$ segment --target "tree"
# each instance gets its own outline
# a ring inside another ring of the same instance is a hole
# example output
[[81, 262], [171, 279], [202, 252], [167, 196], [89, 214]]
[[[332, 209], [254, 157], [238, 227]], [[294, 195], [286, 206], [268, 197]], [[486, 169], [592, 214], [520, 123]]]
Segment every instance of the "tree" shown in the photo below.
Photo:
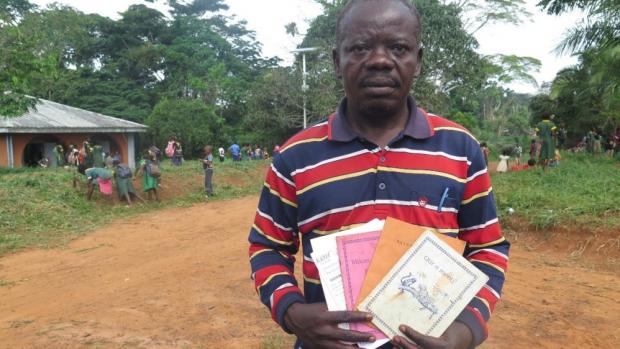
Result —
[[506, 23], [515, 25], [519, 24], [532, 15], [525, 8], [525, 0], [485, 0], [481, 1], [465, 0], [444, 0], [443, 4], [451, 4], [457, 7], [461, 12], [464, 23], [464, 27], [471, 36], [487, 25], [495, 23]]
[[205, 144], [222, 144], [225, 140], [224, 136], [220, 131], [223, 127], [224, 123], [223, 119], [216, 115], [214, 107], [207, 105], [199, 100], [177, 99], [164, 99], [156, 105], [151, 114], [147, 117], [146, 123], [149, 127], [149, 134], [151, 143], [161, 145], [166, 143], [170, 136], [175, 135], [183, 145], [184, 154], [187, 156], [200, 155]]
[[580, 60], [579, 64], [558, 72], [553, 82], [550, 96], [556, 101], [559, 113], [569, 128], [569, 134], [578, 137], [591, 128], [606, 128], [610, 131], [620, 123], [620, 67], [620, 2], [613, 0], [541, 0], [538, 5], [549, 13], [557, 15], [572, 9], [582, 9], [586, 14], [586, 18], [572, 28], [558, 46], [557, 51], [579, 54]]
[[539, 7], [546, 9], [549, 14], [558, 15], [564, 12], [574, 9], [580, 9], [586, 12], [586, 19], [583, 20], [570, 30], [558, 47], [559, 52], [577, 52], [594, 48], [606, 49], [615, 47], [620, 45], [620, 3], [616, 0], [541, 0], [538, 4]]
[[19, 23], [27, 16], [35, 11], [37, 7], [24, 0], [0, 0], [0, 115], [8, 117], [21, 115], [30, 107], [34, 106], [36, 100], [25, 96], [29, 91], [30, 82], [34, 74], [48, 72], [54, 65], [53, 58], [37, 53], [35, 49], [36, 45], [35, 40], [23, 34], [19, 28]]

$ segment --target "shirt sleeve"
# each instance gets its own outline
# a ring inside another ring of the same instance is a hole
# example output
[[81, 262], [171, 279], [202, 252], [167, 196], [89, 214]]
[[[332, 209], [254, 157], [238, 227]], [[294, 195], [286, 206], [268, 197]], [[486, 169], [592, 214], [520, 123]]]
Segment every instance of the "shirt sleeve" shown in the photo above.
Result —
[[487, 324], [496, 304], [499, 300], [504, 281], [508, 263], [509, 243], [502, 234], [498, 220], [494, 198], [489, 175], [483, 158], [479, 150], [474, 150], [463, 197], [458, 215], [459, 229], [459, 238], [467, 242], [467, 247], [464, 254], [469, 261], [489, 277], [488, 282], [482, 288], [457, 319], [467, 325], [473, 332], [475, 347], [484, 341], [488, 335]]
[[255, 284], [255, 288], [262, 302], [270, 309], [272, 317], [285, 331], [290, 332], [284, 325], [284, 315], [289, 306], [296, 303], [305, 301], [294, 274], [295, 255], [299, 248], [299, 242], [297, 222], [297, 202], [295, 185], [282, 157], [277, 157], [268, 171], [261, 194], [254, 222], [249, 235], [249, 255], [253, 280]]

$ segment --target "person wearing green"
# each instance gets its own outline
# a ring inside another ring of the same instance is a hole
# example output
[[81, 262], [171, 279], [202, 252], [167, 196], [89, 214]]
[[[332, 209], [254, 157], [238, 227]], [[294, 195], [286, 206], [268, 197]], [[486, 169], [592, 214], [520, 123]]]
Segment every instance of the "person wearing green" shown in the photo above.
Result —
[[87, 168], [83, 165], [78, 166], [78, 172], [85, 175], [87, 178], [87, 191], [86, 196], [88, 200], [90, 200], [94, 191], [94, 187], [98, 187], [101, 192], [107, 195], [102, 187], [102, 185], [106, 186], [111, 184], [112, 173], [106, 169], [93, 167]]
[[[147, 193], [147, 198], [150, 200], [153, 192], [155, 199], [159, 202], [158, 190], [159, 183], [159, 163], [156, 158], [155, 154], [149, 150], [147, 150], [139, 164], [140, 165], [136, 171], [135, 175], [136, 177], [142, 174], [143, 178], [142, 182], [143, 186], [143, 191]], [[156, 172], [152, 170], [156, 168]]]
[[96, 167], [101, 167], [101, 168], [105, 167], [104, 161], [103, 148], [100, 144], [96, 143], [95, 143], [92, 148], [93, 166]]
[[89, 168], [94, 167], [93, 154], [93, 149], [88, 139], [84, 141], [82, 149], [83, 158], [84, 158], [83, 162], [86, 167]]
[[537, 134], [541, 140], [541, 148], [539, 158], [544, 170], [548, 164], [551, 159], [554, 159], [555, 153], [555, 149], [554, 136], [556, 131], [556, 127], [550, 119], [550, 115], [546, 113], [542, 115], [542, 120], [535, 129]]
[[57, 144], [53, 149], [53, 154], [56, 161], [56, 165], [57, 167], [61, 167], [65, 165], [64, 154], [64, 150], [62, 145], [61, 144]]
[[133, 185], [132, 174], [131, 170], [128, 166], [124, 164], [120, 164], [120, 161], [114, 160], [113, 162], [114, 176], [119, 199], [126, 200], [128, 206], [130, 206], [132, 202], [131, 199], [132, 196], [138, 199], [144, 203], [144, 199], [139, 196], [136, 191]]

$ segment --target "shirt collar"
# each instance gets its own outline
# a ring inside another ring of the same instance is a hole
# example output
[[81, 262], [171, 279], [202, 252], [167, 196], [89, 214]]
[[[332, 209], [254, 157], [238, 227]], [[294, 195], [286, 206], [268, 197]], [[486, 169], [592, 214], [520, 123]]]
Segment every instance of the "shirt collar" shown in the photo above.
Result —
[[[426, 139], [431, 137], [434, 132], [430, 126], [425, 113], [422, 109], [418, 108], [413, 97], [407, 96], [407, 103], [410, 114], [406, 125], [402, 134], [415, 139]], [[346, 120], [346, 110], [347, 98], [345, 97], [341, 101], [337, 110], [329, 119], [329, 139], [344, 142], [348, 142], [361, 137], [353, 131]]]

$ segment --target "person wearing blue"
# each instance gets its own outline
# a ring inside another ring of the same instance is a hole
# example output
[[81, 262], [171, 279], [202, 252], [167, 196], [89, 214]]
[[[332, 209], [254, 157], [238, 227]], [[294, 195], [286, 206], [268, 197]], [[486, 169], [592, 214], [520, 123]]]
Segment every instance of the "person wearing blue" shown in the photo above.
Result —
[[233, 143], [229, 148], [229, 151], [230, 149], [232, 155], [233, 161], [239, 161], [241, 160], [240, 151], [240, 147], [237, 143]]

